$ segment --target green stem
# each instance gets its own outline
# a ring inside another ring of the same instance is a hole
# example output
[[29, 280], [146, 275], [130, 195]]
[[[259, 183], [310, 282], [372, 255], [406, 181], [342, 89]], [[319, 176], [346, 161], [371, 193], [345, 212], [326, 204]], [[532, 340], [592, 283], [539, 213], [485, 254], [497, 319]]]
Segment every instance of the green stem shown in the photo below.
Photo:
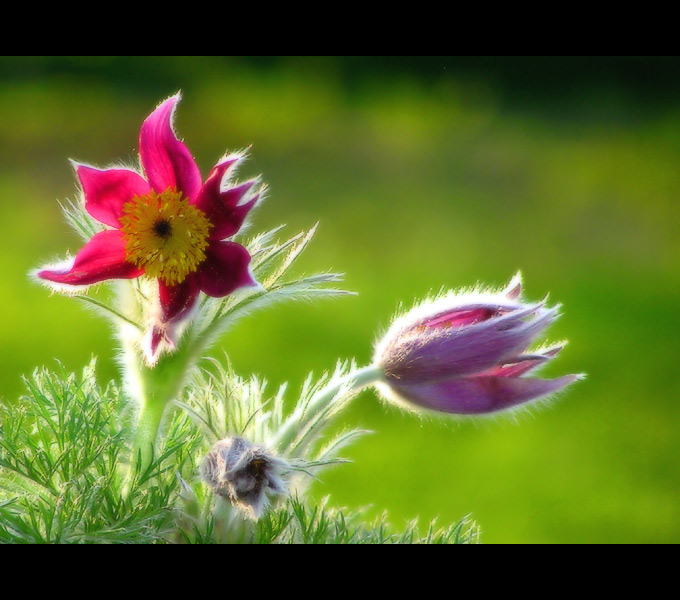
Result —
[[155, 443], [157, 438], [161, 423], [167, 404], [152, 399], [151, 401], [145, 401], [140, 410], [133, 446], [133, 465], [139, 464], [142, 470], [150, 463], [155, 451]]
[[131, 476], [138, 469], [142, 472], [148, 467], [156, 450], [156, 445], [161, 423], [167, 408], [178, 397], [195, 362], [190, 354], [185, 350], [179, 349], [173, 353], [163, 355], [154, 367], [148, 367], [139, 363], [137, 356], [133, 356], [128, 366], [131, 383], [130, 388], [140, 406], [140, 410], [132, 450]]

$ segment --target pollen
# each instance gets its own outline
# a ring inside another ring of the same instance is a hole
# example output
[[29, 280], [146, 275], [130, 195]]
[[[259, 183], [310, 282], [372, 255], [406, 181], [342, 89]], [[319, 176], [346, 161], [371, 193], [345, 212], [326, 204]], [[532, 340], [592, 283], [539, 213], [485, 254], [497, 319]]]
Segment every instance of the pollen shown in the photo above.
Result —
[[125, 241], [126, 260], [145, 270], [147, 276], [160, 279], [167, 285], [175, 285], [183, 282], [189, 274], [195, 272], [206, 257], [205, 250], [209, 244], [208, 235], [212, 225], [204, 213], [184, 199], [181, 193], [169, 189], [160, 194], [153, 193], [135, 197], [123, 206], [123, 216], [120, 220]]

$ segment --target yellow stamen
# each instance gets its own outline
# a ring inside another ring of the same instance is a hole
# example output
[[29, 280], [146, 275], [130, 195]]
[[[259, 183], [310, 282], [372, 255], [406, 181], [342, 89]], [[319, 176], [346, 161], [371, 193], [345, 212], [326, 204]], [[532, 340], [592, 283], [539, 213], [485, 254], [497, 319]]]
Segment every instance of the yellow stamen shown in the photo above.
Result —
[[206, 257], [204, 250], [208, 247], [208, 234], [212, 225], [204, 213], [184, 199], [181, 193], [170, 189], [160, 194], [152, 193], [139, 197], [135, 197], [123, 206], [124, 215], [120, 220], [125, 241], [126, 260], [145, 270], [147, 276], [161, 279], [167, 285], [175, 285], [183, 282], [189, 274], [195, 272]]

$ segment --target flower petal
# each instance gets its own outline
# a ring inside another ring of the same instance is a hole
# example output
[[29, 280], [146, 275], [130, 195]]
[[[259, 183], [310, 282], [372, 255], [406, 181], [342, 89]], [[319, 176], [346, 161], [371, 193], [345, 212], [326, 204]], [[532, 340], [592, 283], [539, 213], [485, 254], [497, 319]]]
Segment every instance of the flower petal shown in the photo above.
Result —
[[240, 154], [228, 157], [214, 168], [196, 198], [195, 206], [204, 212], [213, 225], [210, 235], [211, 239], [218, 240], [233, 236], [241, 227], [248, 213], [261, 197], [259, 193], [248, 195], [257, 180], [252, 180], [223, 190], [222, 185], [230, 170], [243, 158]]
[[399, 379], [410, 382], [423, 382], [480, 373], [500, 365], [526, 351], [533, 339], [557, 317], [557, 308], [546, 309], [539, 303], [466, 326], [446, 328], [433, 328], [401, 338], [394, 346], [387, 347], [380, 360], [389, 379]]
[[178, 329], [181, 324], [189, 315], [196, 304], [199, 290], [195, 276], [191, 275], [180, 284], [169, 286], [158, 280], [159, 290], [160, 313], [142, 341], [142, 346], [147, 363], [152, 366], [157, 362], [161, 352], [165, 347], [170, 348], [176, 347]]
[[522, 282], [521, 273], [517, 272], [503, 292], [503, 295], [512, 300], [516, 300], [520, 297], [522, 290]]
[[76, 164], [76, 172], [81, 183], [85, 199], [85, 208], [90, 215], [102, 223], [118, 229], [121, 226], [119, 220], [123, 213], [123, 205], [136, 196], [144, 196], [151, 191], [148, 183], [136, 172], [126, 169], [110, 169], [102, 170], [82, 164]]
[[190, 312], [194, 305], [198, 296], [200, 290], [195, 276], [190, 275], [180, 284], [169, 286], [159, 280], [159, 295], [162, 313], [162, 318], [163, 322], [177, 321]]
[[580, 378], [580, 375], [568, 375], [556, 379], [548, 380], [530, 378], [485, 376], [449, 379], [433, 383], [409, 384], [390, 382], [390, 387], [401, 399], [414, 406], [447, 413], [474, 415], [491, 413], [511, 408], [527, 402], [559, 391]]
[[509, 311], [510, 309], [496, 305], [489, 305], [487, 306], [477, 306], [458, 308], [444, 313], [423, 323], [424, 327], [457, 327], [469, 325], [484, 321]]
[[143, 270], [125, 260], [125, 245], [121, 232], [117, 230], [108, 230], [98, 233], [78, 252], [74, 260], [64, 268], [40, 270], [36, 275], [40, 278], [58, 284], [64, 284], [68, 286], [85, 286], [111, 279], [125, 279], [134, 278], [143, 274]]
[[180, 98], [179, 93], [163, 102], [144, 122], [141, 128], [139, 141], [141, 162], [145, 173], [151, 186], [158, 194], [170, 188], [181, 192], [192, 201], [202, 186], [200, 172], [191, 154], [185, 145], [177, 139], [172, 126], [172, 121], [176, 105]]
[[244, 286], [258, 286], [249, 270], [250, 255], [244, 247], [234, 242], [222, 241], [212, 243], [206, 251], [206, 259], [200, 266], [196, 274], [198, 284], [203, 292], [212, 297], [223, 297]]
[[163, 328], [154, 325], [148, 335], [148, 342], [146, 339], [143, 344], [145, 356], [149, 364], [152, 365], [157, 362], [161, 347], [161, 343], [165, 341], [169, 344], [170, 343]]
[[481, 375], [488, 375], [506, 377], [517, 377], [535, 369], [543, 365], [548, 361], [553, 358], [562, 350], [563, 346], [559, 345], [554, 347], [549, 348], [538, 353], [521, 355], [510, 361], [502, 365], [485, 372]]

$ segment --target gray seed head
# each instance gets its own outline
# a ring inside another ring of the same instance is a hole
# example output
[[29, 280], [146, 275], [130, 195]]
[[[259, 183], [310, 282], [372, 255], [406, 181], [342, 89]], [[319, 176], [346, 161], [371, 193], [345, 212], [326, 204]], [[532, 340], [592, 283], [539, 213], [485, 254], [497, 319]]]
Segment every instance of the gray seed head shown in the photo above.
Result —
[[282, 475], [290, 468], [288, 462], [274, 455], [264, 448], [239, 437], [228, 437], [215, 444], [203, 461], [201, 468], [201, 474], [204, 480], [213, 490], [217, 494], [227, 499], [253, 519], [260, 518], [269, 504], [269, 496], [281, 496], [287, 493], [287, 487]]

